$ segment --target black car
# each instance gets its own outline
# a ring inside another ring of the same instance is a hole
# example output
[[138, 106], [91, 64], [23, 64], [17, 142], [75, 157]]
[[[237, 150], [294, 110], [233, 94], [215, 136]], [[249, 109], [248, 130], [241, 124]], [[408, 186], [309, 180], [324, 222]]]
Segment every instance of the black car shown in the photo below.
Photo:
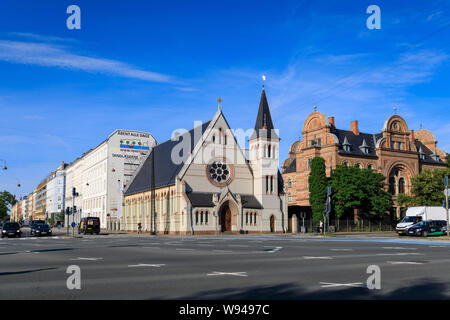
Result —
[[443, 235], [443, 232], [447, 223], [445, 220], [428, 220], [426, 221], [422, 221], [414, 225], [409, 228], [407, 234], [410, 236], [422, 236], [424, 237], [436, 235]]
[[43, 224], [47, 223], [43, 220], [32, 220], [31, 223], [30, 227], [32, 227], [37, 224]]
[[21, 237], [21, 232], [20, 225], [16, 222], [4, 222], [2, 226], [1, 235], [2, 238], [7, 237]]
[[97, 217], [86, 217], [81, 219], [78, 230], [78, 233], [89, 234], [87, 233], [93, 234], [95, 234], [94, 233], [98, 235], [100, 232], [100, 219]]
[[47, 224], [44, 223], [40, 224], [35, 224], [32, 226], [30, 231], [31, 235], [41, 236], [45, 235], [48, 236], [52, 235], [52, 230], [50, 226]]

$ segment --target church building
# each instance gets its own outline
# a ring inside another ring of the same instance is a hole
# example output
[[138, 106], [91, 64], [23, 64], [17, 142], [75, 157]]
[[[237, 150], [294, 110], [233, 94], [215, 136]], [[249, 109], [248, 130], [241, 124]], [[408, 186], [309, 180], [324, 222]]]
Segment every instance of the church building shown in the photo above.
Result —
[[188, 235], [193, 234], [254, 233], [267, 232], [282, 233], [287, 231], [287, 207], [281, 175], [278, 168], [279, 154], [279, 138], [273, 125], [266, 94], [263, 87], [254, 131], [249, 140], [249, 148], [248, 157], [239, 144], [221, 109], [220, 98], [218, 110], [211, 120], [198, 125], [186, 132], [177, 132], [168, 140], [155, 146], [146, 160], [141, 164], [125, 189], [121, 221], [121, 230], [137, 231], [139, 222], [144, 231], [166, 234]]

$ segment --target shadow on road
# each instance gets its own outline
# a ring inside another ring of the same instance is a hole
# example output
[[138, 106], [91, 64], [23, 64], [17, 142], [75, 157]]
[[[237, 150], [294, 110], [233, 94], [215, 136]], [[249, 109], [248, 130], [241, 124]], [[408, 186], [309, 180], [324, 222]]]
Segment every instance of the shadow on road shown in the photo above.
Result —
[[435, 300], [446, 300], [450, 297], [445, 294], [446, 289], [446, 285], [431, 279], [424, 279], [407, 287], [402, 288], [383, 294], [383, 290], [370, 290], [366, 288], [355, 288], [339, 289], [319, 288], [318, 291], [308, 292], [298, 285], [287, 283], [271, 286], [255, 286], [243, 288], [233, 288], [214, 290], [202, 291], [195, 294], [179, 298], [190, 300], [200, 299], [243, 300], [370, 300], [374, 299], [379, 300], [414, 300], [418, 299], [422, 300], [426, 299]]
[[37, 272], [51, 270], [58, 269], [54, 267], [51, 268], [47, 268], [35, 269], [22, 271], [10, 272], [0, 272], [0, 276], [4, 276], [13, 275], [23, 274]]

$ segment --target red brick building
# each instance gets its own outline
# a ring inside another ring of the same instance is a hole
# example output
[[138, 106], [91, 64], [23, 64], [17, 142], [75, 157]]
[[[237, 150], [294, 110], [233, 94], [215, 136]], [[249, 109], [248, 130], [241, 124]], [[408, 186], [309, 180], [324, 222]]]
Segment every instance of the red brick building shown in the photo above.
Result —
[[445, 152], [437, 147], [437, 140], [430, 131], [422, 129], [415, 132], [409, 129], [405, 120], [398, 115], [391, 116], [384, 122], [381, 132], [372, 134], [360, 132], [357, 121], [350, 122], [350, 130], [339, 129], [335, 127], [334, 117], [326, 117], [323, 113], [313, 112], [305, 120], [302, 131], [302, 139], [293, 143], [289, 151], [289, 158], [284, 161], [282, 168], [282, 174], [288, 194], [288, 204], [291, 213], [308, 210], [309, 204], [308, 180], [310, 162], [314, 157], [319, 156], [325, 159], [327, 176], [330, 176], [332, 169], [342, 164], [364, 168], [368, 168], [383, 174], [386, 178], [386, 190], [392, 194], [394, 205], [391, 214], [401, 217], [401, 209], [396, 202], [397, 194], [402, 193], [410, 194], [411, 178], [425, 169], [432, 169], [446, 166]]

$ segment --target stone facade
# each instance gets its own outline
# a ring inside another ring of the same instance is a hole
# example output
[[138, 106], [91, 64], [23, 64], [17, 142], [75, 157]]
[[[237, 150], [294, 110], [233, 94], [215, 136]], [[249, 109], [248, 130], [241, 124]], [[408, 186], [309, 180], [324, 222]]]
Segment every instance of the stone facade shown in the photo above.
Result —
[[359, 131], [358, 121], [351, 122], [349, 131], [335, 128], [335, 119], [319, 112], [313, 112], [305, 120], [302, 131], [303, 138], [291, 145], [289, 152], [289, 158], [284, 161], [282, 168], [288, 196], [288, 204], [291, 209], [309, 207], [309, 191], [308, 186], [309, 166], [310, 162], [314, 157], [319, 156], [325, 159], [327, 177], [335, 167], [343, 164], [371, 169], [380, 173], [386, 177], [386, 190], [392, 194], [394, 206], [392, 210], [393, 215], [401, 217], [401, 208], [397, 205], [396, 198], [399, 193], [410, 194], [411, 178], [422, 171], [446, 166], [445, 157], [445, 152], [437, 147], [437, 142], [434, 136], [430, 131], [422, 129], [415, 132], [409, 129], [405, 120], [398, 115], [390, 116], [384, 123], [381, 132], [374, 134], [363, 133]]

